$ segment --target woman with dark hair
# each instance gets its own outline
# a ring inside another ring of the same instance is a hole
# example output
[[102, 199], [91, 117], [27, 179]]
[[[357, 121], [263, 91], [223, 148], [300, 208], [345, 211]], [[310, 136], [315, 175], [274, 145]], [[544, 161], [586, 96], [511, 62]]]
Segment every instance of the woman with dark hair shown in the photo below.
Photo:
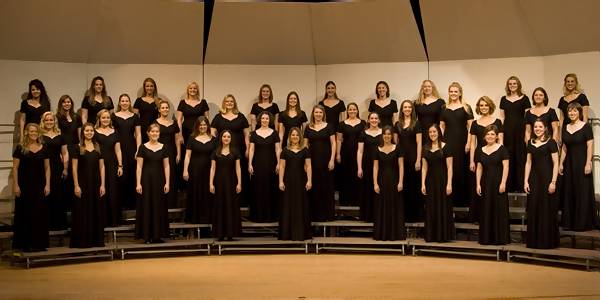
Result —
[[322, 100], [318, 104], [324, 108], [325, 112], [325, 119], [335, 132], [339, 124], [343, 119], [342, 113], [346, 111], [346, 108], [343, 100], [339, 99], [336, 90], [336, 84], [332, 81], [328, 81], [325, 86], [326, 88], [325, 94]]
[[417, 119], [413, 102], [409, 100], [406, 100], [401, 103], [401, 115], [400, 120], [394, 125], [394, 140], [396, 144], [403, 152], [405, 166], [403, 180], [404, 189], [403, 194], [405, 201], [404, 209], [406, 222], [423, 222], [423, 212], [424, 208], [419, 189], [419, 182], [421, 175], [422, 131], [420, 127], [420, 123]]
[[147, 132], [149, 141], [141, 145], [137, 154], [136, 181], [136, 192], [141, 195], [137, 201], [136, 218], [136, 238], [142, 239], [147, 243], [163, 243], [162, 238], [168, 237], [169, 233], [168, 210], [166, 200], [166, 195], [170, 190], [171, 169], [166, 145], [159, 142], [160, 132], [160, 125], [153, 123], [148, 127]]
[[122, 176], [123, 172], [123, 164], [121, 148], [118, 134], [113, 126], [111, 116], [108, 110], [104, 109], [99, 112], [95, 127], [96, 132], [95, 139], [100, 146], [101, 153], [104, 160], [106, 179], [106, 186], [107, 227], [116, 226], [120, 225], [122, 218], [122, 196], [120, 189], [118, 178]]
[[260, 127], [251, 133], [250, 140], [248, 170], [251, 177], [251, 191], [252, 195], [250, 205], [250, 219], [255, 222], [273, 222], [277, 220], [278, 210], [277, 177], [279, 158], [281, 151], [279, 137], [276, 131], [269, 126], [273, 117], [268, 111], [261, 111], [258, 115]]
[[525, 124], [525, 114], [531, 106], [529, 98], [522, 92], [522, 85], [518, 77], [512, 76], [507, 79], [505, 89], [506, 95], [501, 98], [499, 107], [500, 109], [500, 118], [503, 122], [504, 135], [503, 142], [509, 154], [509, 175], [507, 183], [507, 188], [509, 192], [521, 192], [523, 187], [521, 184], [523, 181], [524, 168], [526, 157], [524, 138]]
[[278, 127], [278, 131], [282, 146], [283, 145], [287, 145], [287, 141], [288, 133], [292, 127], [296, 127], [303, 130], [308, 120], [305, 112], [301, 110], [300, 104], [300, 100], [299, 95], [294, 91], [290, 91], [287, 96], [285, 110], [280, 112], [278, 119], [279, 126]]
[[338, 164], [338, 171], [336, 174], [340, 187], [339, 198], [340, 205], [358, 205], [358, 196], [360, 189], [360, 182], [357, 176], [357, 171], [356, 154], [358, 150], [359, 135], [364, 131], [366, 123], [359, 118], [359, 111], [357, 103], [349, 103], [347, 107], [347, 119], [341, 122], [337, 127], [337, 131], [336, 160]]
[[449, 196], [452, 194], [453, 159], [445, 143], [441, 141], [441, 130], [437, 124], [432, 124], [428, 130], [428, 141], [425, 145], [423, 153], [421, 184], [421, 192], [425, 200], [425, 240], [428, 242], [448, 242], [454, 238], [453, 206]]
[[251, 131], [253, 131], [258, 127], [260, 127], [260, 119], [256, 119], [261, 112], [265, 111], [269, 112], [272, 116], [269, 126], [270, 128], [275, 129], [279, 128], [278, 121], [278, 116], [280, 112], [277, 104], [273, 102], [273, 94], [271, 86], [268, 84], [263, 84], [259, 90], [259, 94], [257, 98], [257, 102], [252, 105], [251, 111], [249, 115]]
[[415, 101], [415, 109], [417, 117], [420, 122], [423, 135], [427, 135], [428, 134], [427, 130], [431, 125], [440, 123], [440, 118], [445, 106], [445, 102], [440, 96], [435, 84], [430, 80], [424, 80], [421, 85], [418, 98]]
[[164, 144], [164, 149], [169, 159], [170, 174], [172, 174], [169, 181], [170, 187], [167, 196], [167, 202], [168, 208], [175, 208], [182, 207], [178, 200], [177, 193], [177, 180], [180, 176], [177, 176], [177, 164], [179, 163], [181, 155], [181, 142], [178, 135], [180, 131], [176, 122], [171, 118], [169, 118], [170, 110], [170, 105], [168, 101], [160, 99], [159, 110], [160, 117], [155, 121], [159, 126], [159, 135], [158, 142]]
[[147, 142], [148, 138], [146, 134], [148, 126], [153, 123], [159, 117], [158, 108], [160, 100], [158, 96], [157, 85], [153, 78], [147, 78], [143, 81], [142, 88], [142, 96], [135, 99], [133, 106], [133, 112], [139, 115], [140, 130], [142, 137], [142, 142]]
[[13, 229], [13, 248], [25, 251], [45, 251], [49, 244], [48, 219], [48, 206], [45, 198], [51, 191], [50, 181], [51, 177], [49, 160], [46, 147], [42, 143], [39, 125], [31, 123], [25, 126], [23, 136], [23, 142], [18, 145], [13, 153], [13, 189], [15, 196], [15, 203]]
[[382, 130], [379, 126], [380, 123], [378, 114], [374, 112], [370, 112], [367, 119], [368, 125], [366, 129], [359, 135], [357, 150], [357, 175], [361, 180], [359, 196], [360, 214], [360, 219], [367, 222], [373, 222], [373, 204], [375, 196], [373, 188], [374, 184], [373, 179], [373, 160], [376, 153], [379, 142], [381, 139]]
[[390, 98], [390, 91], [388, 83], [384, 81], [379, 81], [376, 85], [375, 95], [376, 93], [376, 99], [370, 100], [369, 105], [368, 112], [376, 112], [379, 116], [381, 127], [389, 126], [393, 126], [398, 120], [398, 106], [396, 100]]
[[42, 141], [45, 146], [50, 163], [51, 177], [50, 193], [47, 198], [49, 209], [49, 226], [50, 230], [65, 230], [67, 227], [67, 207], [69, 203], [65, 202], [66, 197], [63, 197], [64, 193], [64, 179], [66, 179], [68, 173], [69, 157], [67, 146], [62, 137], [58, 128], [56, 118], [52, 112], [48, 111], [43, 114], [40, 123], [40, 130], [42, 134]]
[[281, 199], [279, 225], [279, 240], [295, 240], [302, 241], [308, 239], [312, 236], [309, 211], [309, 202], [307, 193], [312, 187], [312, 174], [310, 158], [310, 154], [308, 150], [304, 145], [301, 129], [294, 127], [289, 130], [290, 137], [288, 145], [284, 148], [281, 154], [279, 166], [279, 188], [282, 192]]
[[194, 125], [199, 116], [203, 116], [208, 118], [209, 112], [209, 107], [207, 101], [204, 99], [200, 99], [199, 94], [199, 88], [197, 82], [193, 82], [188, 85], [186, 98], [181, 100], [177, 108], [176, 115], [177, 122], [182, 134], [184, 146], [186, 146], [189, 139], [194, 130]]
[[114, 108], [113, 100], [108, 95], [104, 79], [98, 75], [92, 79], [90, 88], [86, 91], [81, 107], [81, 119], [83, 124], [87, 123], [96, 124], [97, 115], [100, 111], [104, 109], [108, 110], [110, 114]]
[[583, 107], [578, 103], [572, 103], [568, 105], [567, 116], [570, 122], [563, 127], [562, 132], [563, 144], [560, 159], [559, 172], [563, 177], [561, 195], [562, 208], [561, 223], [563, 227], [568, 230], [581, 231], [586, 231], [598, 226], [595, 203], [594, 192], [594, 184], [592, 170], [593, 140], [594, 138], [591, 126], [583, 120]]
[[228, 130], [223, 130], [220, 134], [219, 139], [219, 143], [215, 151], [211, 157], [211, 163], [209, 183], [210, 192], [214, 194], [215, 202], [212, 231], [214, 237], [221, 241], [225, 239], [230, 240], [241, 235], [241, 224], [239, 194], [242, 190], [240, 156], [235, 148], [230, 145], [234, 135]]
[[527, 143], [527, 158], [525, 167], [524, 184], [524, 191], [528, 194], [527, 201], [527, 247], [531, 248], [546, 249], [554, 248], [558, 247], [560, 243], [558, 213], [558, 199], [556, 191], [558, 171], [558, 148], [556, 142], [551, 138], [545, 123], [540, 119], [533, 122], [533, 138]]
[[375, 240], [402, 240], [406, 239], [406, 233], [403, 208], [404, 201], [402, 195], [403, 185], [404, 165], [401, 150], [393, 142], [393, 130], [389, 125], [382, 129], [381, 142], [374, 157], [373, 166], [373, 174], [374, 190], [376, 194], [374, 201], [374, 231], [373, 236]]
[[580, 104], [581, 108], [581, 119], [584, 123], [588, 123], [589, 113], [589, 108], [590, 104], [588, 99], [584, 93], [578, 81], [577, 75], [573, 73], [570, 73], [564, 76], [563, 91], [563, 97], [561, 97], [558, 104], [558, 108], [560, 111], [560, 124], [561, 130], [570, 122], [568, 116], [568, 108], [569, 104], [574, 103]]
[[[236, 151], [238, 153], [241, 165], [248, 166], [249, 133], [249, 124], [244, 114], [239, 111], [235, 97], [229, 93], [224, 98], [221, 104], [220, 112], [213, 118], [212, 125], [213, 136], [218, 136], [222, 131], [226, 130], [230, 131], [231, 137], [231, 145]], [[241, 168], [241, 177], [242, 191], [239, 202], [247, 206], [251, 201], [250, 187], [249, 184], [250, 180], [248, 170], [245, 166], [244, 168]]]
[[26, 99], [21, 102], [19, 120], [20, 129], [19, 132], [21, 138], [19, 139], [22, 141], [25, 125], [31, 123], [39, 124], [43, 113], [49, 111], [50, 111], [50, 101], [43, 83], [38, 79], [30, 80], [28, 87], [29, 87]]
[[453, 206], [462, 207], [469, 207], [473, 200], [473, 193], [469, 191], [475, 188], [467, 183], [474, 183], [474, 178], [469, 170], [469, 154], [472, 136], [468, 133], [473, 121], [473, 112], [471, 108], [467, 103], [463, 101], [463, 93], [462, 86], [456, 82], [452, 82], [448, 89], [448, 103], [441, 114], [440, 121], [440, 127], [445, 138], [446, 146], [446, 150], [453, 159], [452, 194], [451, 195]]
[[532, 136], [534, 122], [539, 119], [543, 122], [550, 136], [554, 141], [558, 141], [560, 135], [559, 126], [559, 120], [555, 110], [548, 106], [549, 99], [545, 90], [541, 87], [537, 87], [532, 94], [533, 107], [525, 112], [525, 118], [526, 125], [525, 134], [525, 142], [528, 143]]
[[304, 137], [308, 148], [310, 152], [311, 162], [311, 167], [313, 171], [313, 187], [310, 193], [310, 207], [311, 221], [330, 221], [334, 219], [335, 215], [334, 189], [333, 182], [333, 174], [336, 149], [334, 127], [330, 126], [326, 122], [325, 108], [320, 105], [315, 105], [312, 111], [309, 124], [305, 129]]
[[105, 192], [105, 174], [104, 161], [101, 154], [100, 147], [95, 141], [95, 137], [96, 133], [92, 124], [88, 123], [83, 126], [81, 134], [81, 142], [74, 153], [72, 161], [72, 167], [74, 190], [74, 194], [77, 198], [73, 203], [73, 207], [71, 217], [72, 221], [70, 237], [70, 248], [79, 248], [100, 247], [104, 246], [104, 226], [106, 218], [106, 213], [105, 202], [101, 199]]
[[506, 191], [506, 184], [508, 175], [509, 161], [508, 152], [504, 146], [498, 143], [499, 137], [499, 133], [498, 128], [494, 125], [487, 125], [483, 132], [486, 145], [477, 149], [476, 189], [477, 193], [481, 198], [481, 213], [479, 231], [479, 243], [483, 245], [501, 245], [510, 243], [508, 199]]
[[66, 205], [65, 209], [69, 212], [73, 203], [74, 190], [72, 174], [71, 158], [79, 151], [79, 138], [81, 134], [81, 127], [82, 125], [80, 116], [74, 113], [74, 103], [72, 99], [69, 95], [64, 95], [59, 98], [56, 116], [61, 135], [64, 142], [67, 146], [69, 159], [69, 166], [67, 169], [67, 176], [63, 182], [64, 183], [63, 190], [63, 201]]
[[188, 189], [186, 207], [186, 220], [188, 223], [201, 224], [210, 224], [212, 221], [212, 205], [213, 199], [209, 189], [210, 165], [211, 155], [216, 147], [216, 140], [211, 134], [209, 120], [204, 116], [200, 116], [197, 120], [191, 137], [188, 141], [184, 162], [183, 175], [183, 179], [189, 182]]
[[123, 202], [123, 206], [132, 210], [135, 206], [136, 193], [135, 188], [136, 153], [142, 142], [141, 126], [139, 117], [133, 111], [130, 98], [126, 93], [119, 96], [116, 112], [112, 114], [112, 120], [114, 127], [119, 139], [122, 154], [123, 174], [120, 179], [120, 190]]

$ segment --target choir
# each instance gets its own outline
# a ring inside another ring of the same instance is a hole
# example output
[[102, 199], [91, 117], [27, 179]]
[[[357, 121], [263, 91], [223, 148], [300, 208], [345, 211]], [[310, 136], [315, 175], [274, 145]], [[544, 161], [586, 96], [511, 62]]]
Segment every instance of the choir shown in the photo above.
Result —
[[207, 100], [199, 98], [199, 85], [193, 81], [187, 86], [185, 98], [180, 100], [174, 119], [170, 117], [171, 104], [159, 97], [155, 80], [147, 77], [142, 84], [143, 95], [132, 103], [128, 94], [119, 95], [116, 112], [102, 76], [95, 77], [85, 94], [79, 115], [75, 112], [73, 99], [67, 95], [61, 97], [55, 114], [50, 111], [50, 101], [43, 83], [37, 79], [30, 81], [28, 97], [21, 104], [19, 122], [19, 143], [13, 154], [15, 207], [13, 248], [29, 251], [48, 248], [48, 230], [68, 228], [66, 210], [71, 210], [71, 248], [103, 246], [103, 227], [121, 225], [123, 209], [136, 209], [135, 237], [149, 243], [159, 243], [168, 237], [168, 207], [180, 207], [178, 190], [185, 189], [185, 221], [191, 223], [211, 223], [214, 238], [231, 240], [241, 235], [240, 206], [249, 206], [249, 219], [255, 222], [279, 222], [279, 238], [285, 240], [304, 240], [312, 236], [311, 222], [335, 220], [335, 204], [359, 206], [361, 220], [374, 223], [373, 238], [377, 240], [400, 240], [406, 238], [405, 222], [425, 222], [425, 241], [446, 242], [454, 239], [453, 206], [469, 206], [472, 220], [479, 223], [479, 243], [496, 245], [510, 243], [508, 192], [527, 192], [527, 246], [533, 248], [554, 248], [559, 246], [559, 225], [571, 230], [586, 231], [599, 226], [595, 205], [592, 172], [593, 133], [588, 123], [589, 101], [583, 93], [575, 74], [566, 74], [558, 107], [560, 115], [548, 106], [548, 95], [542, 87], [535, 88], [529, 100], [516, 76], [508, 77], [505, 87], [506, 95], [499, 100], [499, 119], [493, 115], [497, 104], [487, 95], [476, 100], [475, 112], [480, 117], [475, 120], [470, 106], [464, 102], [462, 86], [456, 82], [449, 84], [447, 101], [441, 98], [433, 81], [423, 80], [416, 100], [403, 100], [399, 105], [391, 98], [389, 84], [382, 80], [375, 85], [376, 98], [369, 101], [367, 120], [361, 120], [357, 103], [346, 104], [338, 97], [334, 81], [326, 82], [324, 98], [313, 107], [309, 118], [301, 108], [299, 95], [294, 90], [288, 93], [284, 110], [279, 111], [270, 85], [263, 84], [247, 118], [239, 109], [234, 95], [226, 95], [211, 123]]

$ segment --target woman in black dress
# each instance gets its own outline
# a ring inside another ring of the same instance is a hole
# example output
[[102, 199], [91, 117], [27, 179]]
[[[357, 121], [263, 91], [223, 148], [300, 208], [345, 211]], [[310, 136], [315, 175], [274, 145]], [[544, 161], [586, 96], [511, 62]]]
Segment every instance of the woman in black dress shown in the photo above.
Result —
[[51, 191], [50, 181], [51, 177], [49, 160], [46, 148], [42, 143], [39, 125], [31, 123], [25, 126], [23, 142], [17, 146], [13, 154], [13, 167], [15, 202], [13, 229], [13, 248], [25, 251], [45, 251], [49, 244], [48, 221], [48, 209], [46, 197]]
[[251, 177], [251, 184], [252, 202], [250, 202], [250, 220], [257, 222], [273, 222], [277, 220], [278, 208], [277, 177], [279, 157], [281, 152], [281, 148], [277, 132], [269, 126], [273, 117], [268, 111], [261, 111], [258, 115], [260, 127], [251, 133], [250, 140], [248, 171]]
[[197, 120], [191, 137], [188, 141], [184, 162], [183, 179], [189, 182], [188, 189], [186, 207], [186, 220], [188, 223], [201, 224], [210, 224], [212, 221], [212, 205], [213, 199], [209, 189], [210, 163], [212, 153], [216, 146], [216, 140], [210, 133], [210, 124], [208, 120], [205, 116], [200, 116]]
[[[568, 108], [569, 104], [573, 103], [577, 103], [581, 105], [582, 109], [581, 118], [583, 122], [587, 123], [589, 116], [589, 108], [590, 104], [588, 99], [583, 92], [578, 80], [577, 74], [572, 73], [565, 75], [563, 87], [563, 92], [564, 96], [560, 98], [558, 105], [558, 109], [560, 110], [559, 122], [559, 126], [561, 127], [560, 131], [562, 131], [566, 124], [570, 123], [568, 116]], [[560, 140], [558, 144], [561, 144]]]
[[381, 139], [382, 130], [379, 126], [379, 117], [377, 113], [371, 112], [368, 116], [368, 126], [359, 136], [357, 151], [357, 176], [361, 179], [359, 196], [360, 214], [360, 219], [367, 222], [373, 222], [373, 204], [375, 196], [375, 193], [373, 189], [374, 184], [373, 179], [373, 160], [377, 150], [377, 148]]
[[424, 146], [422, 165], [421, 190], [425, 200], [425, 240], [428, 242], [448, 242], [454, 238], [454, 231], [453, 208], [450, 198], [452, 191], [453, 163], [453, 159], [446, 144], [441, 141], [442, 134], [438, 125], [434, 124], [428, 129], [428, 143]]
[[406, 100], [401, 103], [401, 115], [400, 120], [394, 125], [394, 140], [397, 145], [403, 152], [405, 167], [404, 172], [404, 180], [403, 184], [404, 188], [403, 195], [405, 201], [405, 205], [404, 209], [406, 222], [421, 222], [423, 219], [423, 213], [424, 207], [419, 189], [419, 182], [421, 175], [422, 133], [419, 122], [417, 119], [413, 102], [409, 100]]
[[306, 124], [308, 120], [304, 111], [301, 110], [300, 104], [300, 100], [298, 95], [294, 90], [288, 93], [286, 101], [286, 107], [284, 111], [280, 112], [278, 119], [278, 131], [281, 143], [281, 145], [287, 145], [287, 141], [288, 133], [292, 127], [296, 127], [303, 131]]
[[181, 142], [179, 134], [180, 130], [176, 122], [171, 118], [169, 118], [170, 110], [170, 105], [168, 101], [164, 100], [160, 100], [159, 105], [159, 111], [160, 117], [155, 121], [159, 126], [159, 130], [160, 132], [158, 141], [164, 145], [164, 149], [169, 159], [170, 174], [174, 174], [170, 178], [169, 182], [170, 186], [167, 196], [167, 202], [168, 208], [179, 208], [182, 204], [178, 202], [177, 191], [177, 164], [179, 163], [181, 155]]
[[194, 130], [194, 125], [199, 116], [203, 116], [208, 118], [209, 112], [209, 107], [206, 100], [199, 98], [199, 88], [197, 82], [191, 82], [187, 88], [187, 95], [185, 99], [180, 100], [176, 113], [177, 122], [182, 134], [184, 146], [186, 146], [187, 142]]
[[67, 227], [67, 206], [69, 203], [65, 202], [64, 193], [64, 181], [68, 173], [69, 156], [67, 146], [58, 129], [56, 118], [52, 112], [44, 112], [40, 125], [42, 136], [42, 141], [46, 149], [50, 163], [51, 179], [50, 193], [47, 197], [49, 210], [49, 226], [50, 230], [65, 230]]
[[472, 136], [468, 133], [473, 120], [473, 113], [471, 107], [466, 103], [462, 101], [463, 93], [461, 85], [456, 82], [452, 82], [448, 89], [448, 103], [442, 113], [440, 119], [440, 127], [445, 138], [446, 146], [446, 150], [453, 159], [452, 194], [451, 195], [453, 206], [462, 207], [467, 207], [471, 206], [473, 193], [469, 192], [473, 187], [467, 184], [474, 181], [474, 177], [469, 170], [469, 154]]
[[73, 202], [74, 190], [72, 174], [71, 158], [77, 153], [79, 152], [79, 145], [82, 125], [80, 116], [74, 113], [74, 103], [72, 99], [69, 95], [64, 95], [59, 98], [56, 116], [61, 135], [63, 140], [67, 146], [69, 161], [69, 166], [67, 169], [67, 176], [64, 180], [63, 193], [63, 202], [66, 206], [66, 210], [70, 212]]
[[539, 119], [544, 122], [545, 126], [548, 131], [550, 136], [555, 142], [558, 141], [560, 135], [559, 126], [559, 120], [555, 110], [548, 106], [549, 99], [545, 90], [541, 87], [537, 87], [532, 94], [533, 107], [525, 113], [526, 130], [525, 131], [525, 140], [528, 144], [532, 136], [533, 126], [534, 122]]
[[527, 203], [527, 238], [526, 242], [528, 248], [548, 249], [558, 247], [560, 243], [558, 215], [558, 200], [556, 190], [558, 171], [558, 148], [556, 143], [551, 137], [544, 121], [539, 119], [533, 123], [533, 130], [534, 136], [527, 145], [527, 158], [525, 168], [524, 191], [528, 194]]
[[369, 105], [368, 111], [377, 113], [379, 117], [381, 127], [390, 126], [394, 126], [398, 120], [398, 106], [396, 100], [390, 98], [390, 92], [389, 85], [384, 81], [379, 81], [376, 85], [375, 95], [376, 93], [376, 99], [370, 100]]
[[509, 214], [508, 203], [508, 199], [506, 191], [506, 184], [508, 175], [509, 161], [508, 152], [504, 146], [498, 143], [499, 137], [499, 133], [498, 128], [494, 125], [485, 126], [483, 133], [486, 145], [477, 149], [476, 189], [477, 193], [481, 198], [481, 208], [479, 232], [479, 243], [483, 245], [501, 245], [510, 243]]
[[325, 86], [326, 88], [325, 94], [322, 100], [318, 104], [324, 107], [325, 113], [325, 120], [327, 120], [329, 126], [331, 126], [335, 132], [339, 123], [344, 120], [343, 112], [345, 112], [346, 108], [343, 100], [340, 99], [337, 94], [336, 85], [333, 81], [328, 81]]
[[445, 106], [445, 101], [439, 97], [439, 93], [433, 81], [429, 80], [423, 80], [418, 97], [415, 101], [415, 110], [424, 135], [428, 134], [427, 130], [431, 125], [440, 123], [441, 114]]
[[122, 176], [123, 172], [123, 163], [120, 143], [118, 135], [112, 124], [111, 116], [108, 110], [104, 109], [99, 112], [95, 128], [96, 131], [95, 138], [100, 147], [101, 153], [104, 160], [106, 179], [105, 187], [106, 189], [106, 195], [107, 221], [106, 226], [108, 227], [121, 225], [122, 217], [122, 195], [119, 189], [119, 182], [118, 178]]
[[504, 135], [503, 142], [509, 154], [509, 175], [507, 183], [507, 188], [509, 192], [522, 192], [522, 186], [525, 162], [526, 158], [524, 137], [525, 125], [525, 114], [531, 106], [529, 98], [522, 93], [522, 85], [519, 79], [515, 75], [508, 78], [505, 87], [506, 95], [501, 98], [499, 107], [500, 109], [500, 118], [503, 122]]
[[136, 217], [136, 239], [142, 239], [147, 243], [163, 243], [162, 238], [166, 238], [169, 234], [168, 211], [165, 195], [170, 192], [170, 179], [171, 171], [167, 148], [165, 144], [159, 142], [160, 132], [160, 126], [157, 124], [151, 124], [148, 128], [147, 136], [148, 134], [149, 141], [141, 145], [137, 153], [136, 182], [136, 191], [140, 196], [137, 202]]
[[360, 181], [357, 175], [357, 171], [356, 154], [358, 150], [358, 143], [360, 134], [365, 130], [366, 123], [359, 118], [359, 111], [357, 103], [349, 103], [347, 107], [347, 114], [348, 118], [342, 122], [337, 126], [337, 131], [336, 160], [338, 164], [338, 171], [336, 174], [339, 180], [340, 186], [339, 201], [340, 205], [358, 205], [358, 197], [360, 189]]
[[563, 144], [560, 159], [559, 172], [563, 177], [561, 196], [562, 209], [561, 224], [566, 230], [581, 231], [591, 230], [594, 227], [599, 225], [597, 221], [594, 193], [594, 186], [592, 170], [593, 134], [591, 126], [582, 120], [583, 116], [583, 107], [578, 103], [572, 103], [568, 105], [567, 115], [570, 122], [563, 128], [562, 132]]
[[381, 142], [374, 157], [373, 166], [373, 174], [374, 190], [376, 194], [374, 201], [374, 231], [373, 236], [375, 240], [402, 240], [406, 239], [406, 231], [404, 221], [403, 203], [404, 201], [402, 195], [403, 185], [404, 165], [401, 150], [393, 142], [393, 130], [389, 125], [382, 129]]
[[294, 240], [303, 241], [312, 237], [309, 210], [309, 203], [307, 191], [311, 190], [312, 184], [312, 174], [309, 150], [304, 146], [301, 129], [295, 127], [290, 129], [290, 137], [289, 144], [283, 150], [281, 154], [279, 166], [279, 188], [281, 191], [281, 199], [279, 225], [279, 240]]
[[159, 101], [156, 82], [151, 78], [146, 78], [143, 82], [142, 88], [143, 92], [143, 96], [136, 99], [133, 106], [133, 112], [138, 114], [140, 122], [140, 130], [142, 137], [142, 142], [147, 142], [148, 138], [146, 134], [148, 126], [153, 123], [159, 116], [158, 109]]
[[[483, 146], [487, 144], [485, 140], [485, 128], [490, 125], [495, 125], [499, 132], [497, 133], [498, 143], [502, 144], [503, 137], [502, 128], [502, 121], [492, 116], [496, 106], [493, 101], [487, 96], [482, 96], [476, 103], [476, 113], [480, 115], [480, 118], [471, 123], [471, 127], [469, 132], [471, 136], [470, 155], [470, 170], [475, 176], [476, 168], [476, 162], [478, 150]], [[469, 186], [473, 187], [471, 193], [473, 193], [470, 209], [471, 220], [478, 223], [480, 216], [480, 199], [477, 199], [476, 184], [476, 178], [472, 175], [472, 182]]]
[[112, 116], [113, 124], [119, 138], [120, 146], [122, 155], [123, 173], [119, 181], [121, 197], [123, 201], [123, 206], [129, 209], [135, 208], [136, 198], [135, 186], [136, 158], [136, 153], [142, 142], [141, 126], [139, 117], [133, 111], [130, 98], [126, 93], [119, 96], [117, 110]]
[[269, 127], [273, 129], [277, 129], [279, 127], [278, 122], [278, 116], [280, 112], [277, 104], [273, 102], [273, 93], [270, 85], [264, 83], [259, 90], [259, 94], [257, 98], [257, 102], [253, 103], [249, 117], [251, 130], [254, 131], [258, 127], [260, 127], [260, 120], [258, 116], [261, 112], [266, 111], [270, 113], [273, 117], [270, 121]]
[[233, 135], [228, 129], [221, 132], [219, 139], [219, 144], [211, 157], [211, 163], [209, 183], [210, 192], [214, 194], [214, 202], [213, 224], [212, 229], [214, 238], [232, 240], [233, 238], [241, 235], [241, 224], [239, 194], [242, 190], [241, 180], [241, 171], [240, 156], [232, 145]]
[[43, 83], [38, 79], [34, 79], [29, 82], [28, 88], [28, 94], [25, 100], [21, 102], [19, 118], [19, 123], [20, 127], [19, 134], [21, 143], [23, 141], [25, 125], [31, 123], [39, 124], [41, 120], [41, 115], [45, 112], [50, 111], [50, 101]]
[[81, 112], [80, 110], [81, 116], [82, 124], [88, 123], [96, 124], [97, 115], [101, 110], [106, 109], [111, 113], [114, 107], [112, 99], [108, 96], [104, 79], [99, 76], [97, 76], [92, 79], [90, 88], [86, 91], [83, 101], [82, 99]]
[[334, 128], [326, 123], [325, 111], [322, 105], [316, 105], [312, 111], [309, 124], [305, 129], [304, 137], [310, 153], [311, 161], [311, 167], [313, 171], [313, 187], [310, 193], [310, 209], [311, 221], [332, 221], [335, 217], [335, 208], [333, 178], [334, 162], [335, 158], [336, 148]]
[[[237, 152], [242, 166], [247, 166], [248, 164], [249, 132], [249, 123], [245, 116], [239, 111], [235, 97], [229, 94], [224, 97], [222, 102], [220, 112], [213, 118], [212, 125], [213, 136], [218, 136], [223, 130], [229, 130], [232, 138], [231, 145]], [[241, 176], [242, 192], [240, 195], [240, 203], [245, 206], [251, 202], [250, 186], [249, 185], [250, 180], [249, 176], [248, 169], [245, 167], [241, 169]]]
[[75, 199], [73, 203], [73, 207], [71, 216], [72, 222], [70, 237], [70, 248], [79, 248], [100, 247], [104, 246], [104, 226], [106, 218], [105, 209], [105, 202], [102, 198], [105, 193], [105, 174], [104, 161], [101, 154], [100, 147], [95, 141], [95, 137], [96, 133], [92, 124], [88, 123], [83, 126], [81, 134], [81, 142], [74, 153], [72, 161], [72, 168]]

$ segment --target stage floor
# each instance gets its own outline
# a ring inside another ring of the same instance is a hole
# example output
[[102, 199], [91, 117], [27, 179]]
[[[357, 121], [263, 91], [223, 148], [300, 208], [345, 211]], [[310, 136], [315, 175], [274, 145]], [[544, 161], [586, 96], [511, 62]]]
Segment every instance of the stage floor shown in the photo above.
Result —
[[487, 299], [523, 299], [540, 297], [546, 299], [600, 299], [600, 272], [591, 272], [531, 264], [498, 262], [491, 260], [486, 260], [417, 256], [402, 256], [395, 254], [337, 254], [307, 255], [303, 254], [245, 255], [228, 254], [223, 256], [192, 256], [161, 258], [130, 259], [122, 261], [82, 263], [29, 269], [9, 266], [5, 263], [0, 264], [0, 299], [245, 299]]

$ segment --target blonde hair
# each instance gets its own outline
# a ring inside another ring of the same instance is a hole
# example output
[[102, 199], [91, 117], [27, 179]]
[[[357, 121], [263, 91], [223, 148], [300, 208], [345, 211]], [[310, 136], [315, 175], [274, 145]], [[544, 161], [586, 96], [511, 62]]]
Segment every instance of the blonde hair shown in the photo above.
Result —
[[223, 115], [224, 114], [228, 111], [227, 110], [225, 107], [225, 102], [227, 98], [231, 98], [233, 100], [234, 106], [232, 110], [233, 115], [234, 114], [238, 114], [239, 112], [236, 99], [235, 98], [232, 94], [227, 94], [223, 99], [221, 104], [220, 111]]
[[[186, 99], [190, 99], [189, 88], [193, 85], [195, 85], [198, 90], [198, 94], [199, 92], [199, 84], [197, 82], [193, 81], [189, 83], [186, 88]], [[199, 94], [197, 95], [198, 99], [200, 98]]]
[[[457, 82], [453, 82], [449, 85], [448, 89], [448, 93], [452, 87], [458, 88], [460, 94], [459, 97], [459, 102], [460, 102], [467, 113], [472, 114], [472, 110], [469, 104], [464, 101], [463, 100], [463, 89], [461, 85]], [[450, 99], [448, 99], [448, 104], [450, 104]]]
[[321, 105], [318, 104], [314, 106], [312, 110], [309, 122], [309, 126], [312, 127], [314, 126], [315, 122], [314, 113], [317, 108], [323, 112], [323, 118], [322, 120], [325, 124], [326, 122], [326, 116], [324, 107]]
[[480, 102], [485, 102], [489, 107], [489, 111], [488, 115], [492, 115], [494, 112], [496, 107], [493, 101], [490, 97], [486, 96], [483, 96], [479, 98], [476, 103], [476, 112], [478, 115], [482, 115], [482, 114], [479, 107]]
[[424, 94], [423, 89], [423, 85], [426, 83], [430, 83], [432, 87], [432, 95], [438, 99], [440, 98], [440, 96], [436, 86], [431, 80], [427, 79], [425, 80], [423, 80], [419, 93], [419, 95], [415, 102], [416, 105], [421, 105], [426, 97]]
[[145, 86], [148, 81], [154, 85], [154, 91], [152, 95], [151, 95], [154, 100], [156, 106], [158, 107], [159, 104], [158, 91], [157, 85], [154, 79], [149, 77], [143, 81], [142, 88], [143, 93], [142, 94], [143, 96], [147, 96], [145, 89]]
[[105, 109], [101, 109], [97, 114], [96, 122], [94, 126], [95, 129], [100, 128], [101, 116], [105, 113], [109, 114], [109, 120], [110, 120], [108, 128], [113, 128], [112, 119], [110, 116], [110, 114], [109, 110]]
[[30, 127], [34, 127], [37, 129], [38, 133], [38, 137], [35, 141], [39, 144], [42, 144], [42, 140], [41, 136], [42, 136], [41, 132], [40, 127], [38, 124], [34, 123], [29, 123], [25, 125], [23, 133], [24, 137], [21, 142], [20, 144], [22, 153], [26, 155], [29, 151], [29, 145], [31, 144], [28, 137], [28, 131]]
[[[576, 74], [574, 73], [570, 73], [565, 75], [563, 85], [563, 93], [565, 97], [573, 92], [580, 93], [582, 93], [582, 90], [580, 85]], [[573, 91], [571, 92], [568, 91], [566, 87], [566, 82], [569, 77], [574, 79], [576, 84], [576, 85]]]
[[[58, 134], [62, 133], [61, 132], [58, 126], [58, 123], [56, 115], [49, 111], [45, 112], [44, 112], [41, 117], [39, 127], [41, 134], [44, 134], [48, 132], [53, 132]], [[44, 121], [45, 119], [48, 115], [52, 116], [54, 120], [54, 124], [53, 128], [49, 131], [46, 130], [44, 125]]]
[[291, 134], [294, 130], [295, 131], [297, 132], [299, 136], [298, 147], [300, 150], [306, 147], [303, 136], [302, 131], [297, 127], [293, 127], [289, 130], [288, 134], [288, 138], [286, 147], [291, 150], [292, 149]]

